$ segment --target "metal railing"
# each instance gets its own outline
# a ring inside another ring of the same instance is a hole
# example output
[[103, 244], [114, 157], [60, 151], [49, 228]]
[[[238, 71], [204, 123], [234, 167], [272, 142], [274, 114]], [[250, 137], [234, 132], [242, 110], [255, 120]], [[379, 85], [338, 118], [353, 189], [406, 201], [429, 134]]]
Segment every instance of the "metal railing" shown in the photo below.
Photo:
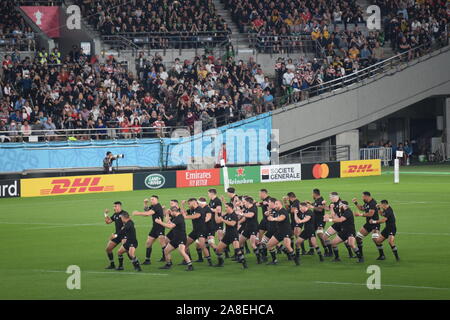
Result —
[[20, 37], [19, 39], [18, 35], [14, 35], [10, 34], [11, 35], [3, 35], [0, 39], [0, 50], [7, 51], [13, 51], [17, 49], [17, 50], [22, 51], [29, 51], [34, 50], [37, 48], [36, 44], [36, 40], [34, 36], [32, 37], [34, 38]]
[[161, 138], [170, 137], [174, 131], [178, 129], [189, 130], [189, 127], [185, 126], [180, 126], [176, 127], [133, 127], [123, 128], [119, 127], [115, 128], [90, 128], [68, 129], [56, 129], [52, 130], [38, 129], [32, 129], [26, 132], [22, 132], [21, 129], [17, 129], [6, 131], [0, 131], [0, 142], [31, 142], [54, 141], [81, 140], [95, 140], [118, 139], [130, 139], [153, 138]]
[[391, 148], [380, 147], [376, 148], [361, 148], [360, 151], [360, 159], [363, 160], [377, 159], [381, 159], [382, 162], [384, 166], [388, 166], [390, 161], [392, 161], [393, 149]]
[[[222, 46], [228, 44], [230, 41], [230, 34], [227, 32], [216, 31], [218, 32], [209, 31], [205, 32], [169, 32], [165, 33], [161, 32], [135, 32], [119, 33], [112, 35], [103, 35], [102, 39], [106, 44], [115, 45], [119, 39], [122, 45], [126, 45], [129, 49], [137, 48], [145, 50], [149, 50], [156, 49], [160, 50], [177, 49], [196, 49]], [[127, 42], [122, 41], [126, 38]]]
[[300, 150], [287, 154], [280, 156], [279, 159], [280, 164], [301, 163], [306, 163], [329, 162], [350, 160], [350, 145], [331, 145], [329, 146], [313, 146]]

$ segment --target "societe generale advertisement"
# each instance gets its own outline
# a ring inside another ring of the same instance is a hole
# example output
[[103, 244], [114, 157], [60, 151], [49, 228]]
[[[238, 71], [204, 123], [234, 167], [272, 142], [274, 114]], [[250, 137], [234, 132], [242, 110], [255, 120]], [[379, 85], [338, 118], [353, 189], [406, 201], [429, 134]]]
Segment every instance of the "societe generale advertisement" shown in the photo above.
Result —
[[261, 182], [270, 182], [293, 181], [298, 181], [302, 179], [301, 168], [301, 164], [286, 164], [282, 165], [277, 165], [261, 166], [260, 169], [261, 178]]
[[22, 179], [21, 182], [21, 197], [27, 197], [50, 196], [64, 195], [82, 194], [123, 191], [133, 191], [133, 174], [129, 174], [94, 175], [82, 176], [44, 178]]
[[177, 188], [182, 187], [192, 187], [209, 186], [213, 186], [220, 185], [220, 169], [216, 168], [217, 169], [193, 170], [185, 170], [177, 171], [176, 175], [176, 184]]
[[368, 160], [346, 161], [341, 161], [341, 178], [350, 177], [370, 176], [381, 175], [381, 161], [379, 158], [374, 160]]

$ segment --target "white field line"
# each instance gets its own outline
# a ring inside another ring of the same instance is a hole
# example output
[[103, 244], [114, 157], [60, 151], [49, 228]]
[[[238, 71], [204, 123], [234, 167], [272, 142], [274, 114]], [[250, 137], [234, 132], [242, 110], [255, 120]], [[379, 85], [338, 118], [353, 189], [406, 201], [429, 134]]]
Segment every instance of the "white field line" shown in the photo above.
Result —
[[[402, 288], [417, 289], [421, 289], [442, 290], [450, 290], [450, 288], [429, 287], [427, 286], [412, 286], [406, 285], [386, 284], [381, 284], [381, 287], [387, 287]], [[320, 284], [344, 285], [364, 286], [368, 285], [364, 283], [357, 283], [337, 282], [332, 282], [318, 281], [314, 281], [315, 283]]]
[[[106, 274], [110, 275], [115, 274], [134, 275], [138, 275], [159, 276], [168, 276], [168, 274], [156, 273], [135, 272], [127, 272], [119, 271], [113, 272], [115, 271], [110, 272], [104, 271], [85, 271], [81, 270], [81, 273], [94, 274]], [[33, 272], [50, 273], [66, 273], [66, 271], [60, 270], [32, 270]]]

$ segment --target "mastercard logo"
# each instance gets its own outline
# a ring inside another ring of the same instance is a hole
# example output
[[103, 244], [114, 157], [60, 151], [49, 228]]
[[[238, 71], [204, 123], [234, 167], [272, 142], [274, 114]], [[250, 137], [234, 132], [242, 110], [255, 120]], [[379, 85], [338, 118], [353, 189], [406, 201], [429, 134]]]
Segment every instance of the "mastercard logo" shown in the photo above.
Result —
[[315, 179], [320, 179], [327, 178], [329, 174], [329, 168], [327, 164], [318, 164], [314, 165], [312, 170], [312, 174]]

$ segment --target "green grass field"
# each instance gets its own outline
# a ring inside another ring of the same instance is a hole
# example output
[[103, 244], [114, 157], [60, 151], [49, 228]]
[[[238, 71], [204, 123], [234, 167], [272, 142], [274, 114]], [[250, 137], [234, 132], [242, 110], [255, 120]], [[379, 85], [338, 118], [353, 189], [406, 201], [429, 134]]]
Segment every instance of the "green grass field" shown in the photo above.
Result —
[[[450, 299], [450, 278], [447, 273], [450, 266], [450, 221], [448, 217], [450, 206], [450, 166], [423, 166], [403, 169], [400, 185], [393, 185], [392, 169], [377, 177], [337, 179], [236, 186], [238, 193], [256, 196], [259, 189], [266, 186], [272, 196], [280, 197], [293, 190], [301, 199], [310, 199], [312, 188], [319, 187], [326, 198], [330, 191], [339, 191], [343, 199], [360, 198], [361, 191], [370, 190], [376, 200], [389, 199], [396, 214], [398, 231], [397, 243], [401, 261], [396, 263], [388, 244], [384, 244], [387, 260], [379, 262], [375, 260], [378, 255], [370, 237], [365, 239], [365, 263], [361, 265], [347, 258], [345, 247], [339, 247], [343, 261], [338, 265], [329, 261], [319, 262], [317, 256], [303, 257], [301, 266], [296, 267], [282, 255], [278, 266], [257, 265], [253, 254], [248, 256], [249, 269], [243, 270], [240, 264], [227, 260], [224, 268], [209, 268], [206, 263], [195, 265], [195, 272], [187, 273], [182, 266], [175, 266], [171, 271], [159, 270], [161, 253], [159, 244], [154, 244], [152, 265], [143, 267], [143, 273], [135, 273], [130, 262], [125, 258], [125, 272], [103, 270], [108, 263], [104, 250], [105, 244], [114, 227], [103, 223], [103, 210], [107, 207], [112, 208], [112, 201], [121, 200], [126, 211], [142, 210], [142, 199], [151, 195], [152, 191], [142, 191], [57, 197], [0, 199], [0, 235], [2, 242], [2, 256], [0, 260], [0, 299], [236, 299], [240, 300], [257, 299]], [[184, 199], [194, 196], [206, 196], [206, 188], [190, 189], [165, 189], [156, 192], [165, 206], [171, 198]], [[151, 218], [134, 217], [139, 238], [138, 258], [143, 259], [145, 251], [145, 240], [151, 225]], [[81, 269], [81, 290], [67, 290], [65, 269], [70, 265], [78, 265]], [[370, 290], [366, 287], [367, 265], [380, 265], [382, 290]], [[364, 224], [363, 218], [355, 217], [357, 229]], [[174, 256], [175, 265], [182, 260], [177, 252]]]

